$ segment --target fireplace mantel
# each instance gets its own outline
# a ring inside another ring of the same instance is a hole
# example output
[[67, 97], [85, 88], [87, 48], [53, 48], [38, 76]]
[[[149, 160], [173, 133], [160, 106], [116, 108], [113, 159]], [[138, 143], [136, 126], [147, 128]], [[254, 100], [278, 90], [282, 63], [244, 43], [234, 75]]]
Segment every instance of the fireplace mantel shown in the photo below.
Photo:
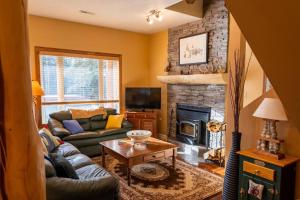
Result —
[[168, 84], [180, 84], [189, 85], [212, 84], [223, 85], [227, 84], [228, 78], [228, 73], [216, 73], [214, 74], [203, 74], [183, 75], [167, 75], [157, 76], [157, 78], [160, 82]]

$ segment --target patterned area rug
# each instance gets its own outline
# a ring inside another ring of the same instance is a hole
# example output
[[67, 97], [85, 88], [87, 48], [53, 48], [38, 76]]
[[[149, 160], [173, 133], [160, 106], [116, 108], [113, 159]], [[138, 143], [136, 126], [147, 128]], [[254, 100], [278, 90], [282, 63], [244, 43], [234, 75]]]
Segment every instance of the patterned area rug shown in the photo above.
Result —
[[[120, 179], [120, 186], [121, 200], [194, 200], [211, 199], [212, 197], [221, 193], [223, 182], [223, 178], [220, 177], [202, 169], [193, 166], [179, 160], [176, 160], [176, 170], [174, 171], [172, 167], [172, 160], [170, 159], [143, 164], [136, 166], [132, 169], [132, 179], [131, 186], [127, 185], [126, 167], [110, 156], [106, 156], [107, 160], [106, 163], [108, 172], [109, 171]], [[101, 165], [101, 157], [93, 158], [94, 161]]]

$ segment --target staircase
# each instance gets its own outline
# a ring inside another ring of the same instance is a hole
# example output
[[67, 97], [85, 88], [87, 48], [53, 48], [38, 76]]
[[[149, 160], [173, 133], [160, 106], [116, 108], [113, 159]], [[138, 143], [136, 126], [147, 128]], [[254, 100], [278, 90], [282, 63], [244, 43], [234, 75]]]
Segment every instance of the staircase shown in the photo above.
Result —
[[225, 0], [227, 7], [235, 19], [250, 46], [281, 100], [286, 110], [290, 122], [300, 131], [300, 47], [300, 14], [299, 10], [300, 4], [300, 0], [291, 0], [287, 1], [277, 0]]

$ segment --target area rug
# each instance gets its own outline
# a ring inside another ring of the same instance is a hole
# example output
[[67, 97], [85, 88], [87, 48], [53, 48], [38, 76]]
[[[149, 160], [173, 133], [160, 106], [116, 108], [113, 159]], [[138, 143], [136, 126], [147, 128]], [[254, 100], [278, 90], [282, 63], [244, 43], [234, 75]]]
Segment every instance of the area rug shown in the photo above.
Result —
[[[198, 200], [209, 199], [221, 193], [223, 182], [223, 178], [204, 170], [188, 164], [180, 160], [176, 160], [176, 170], [173, 170], [172, 165], [172, 160], [170, 159], [143, 164], [136, 166], [132, 169], [132, 178], [131, 186], [127, 185], [126, 167], [110, 156], [106, 156], [106, 169], [120, 179], [120, 188], [121, 200]], [[101, 165], [101, 159], [98, 157], [93, 159], [94, 161]]]

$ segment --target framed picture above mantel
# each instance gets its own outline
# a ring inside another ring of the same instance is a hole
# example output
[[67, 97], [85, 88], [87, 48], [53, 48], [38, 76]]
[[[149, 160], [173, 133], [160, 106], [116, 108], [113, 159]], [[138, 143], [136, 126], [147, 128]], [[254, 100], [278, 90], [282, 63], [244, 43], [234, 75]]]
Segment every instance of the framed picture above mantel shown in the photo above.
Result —
[[179, 39], [179, 65], [203, 64], [208, 62], [208, 33], [203, 33], [199, 34], [185, 37]]

